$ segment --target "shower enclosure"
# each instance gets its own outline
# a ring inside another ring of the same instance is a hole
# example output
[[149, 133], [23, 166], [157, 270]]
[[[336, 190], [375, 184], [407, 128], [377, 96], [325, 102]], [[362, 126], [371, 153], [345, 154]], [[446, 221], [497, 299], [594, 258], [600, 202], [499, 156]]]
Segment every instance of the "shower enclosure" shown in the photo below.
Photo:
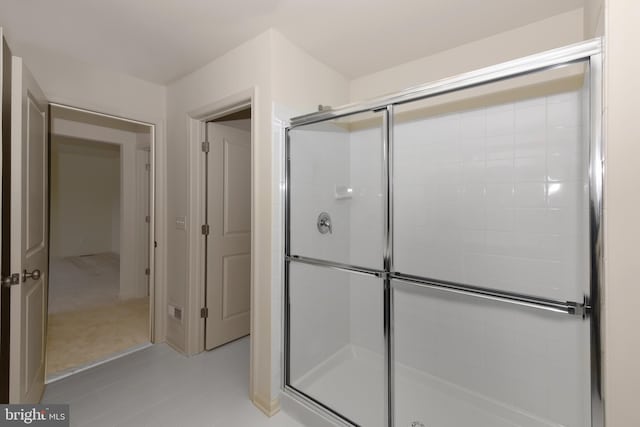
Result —
[[602, 426], [599, 311], [602, 253], [601, 53], [599, 40], [591, 40], [419, 87], [386, 98], [293, 118], [286, 134], [284, 333], [284, 392], [339, 424], [368, 426], [481, 427]]

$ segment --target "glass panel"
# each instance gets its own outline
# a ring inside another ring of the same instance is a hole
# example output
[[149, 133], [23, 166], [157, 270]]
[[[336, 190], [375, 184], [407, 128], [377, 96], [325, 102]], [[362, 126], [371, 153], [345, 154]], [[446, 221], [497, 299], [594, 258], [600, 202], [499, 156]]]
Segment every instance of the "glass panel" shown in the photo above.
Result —
[[374, 277], [292, 262], [290, 266], [290, 352], [289, 357], [290, 385], [359, 425], [368, 426], [383, 426], [384, 414], [384, 352], [382, 316], [383, 280]]
[[394, 325], [396, 426], [420, 425], [438, 427], [472, 426], [477, 427], [582, 427], [590, 424], [589, 387], [589, 322], [581, 318], [447, 293], [413, 286], [396, 280], [394, 287]]
[[[377, 269], [382, 268], [383, 251], [382, 180], [382, 113], [366, 113], [321, 123], [294, 128], [290, 132], [290, 146], [291, 254]], [[318, 216], [324, 212], [330, 216], [330, 226], [323, 235], [317, 227]]]
[[585, 89], [584, 63], [572, 66], [405, 105], [396, 108], [394, 136], [394, 265], [398, 272], [431, 278], [560, 300], [581, 301], [588, 288], [588, 119], [588, 94]]

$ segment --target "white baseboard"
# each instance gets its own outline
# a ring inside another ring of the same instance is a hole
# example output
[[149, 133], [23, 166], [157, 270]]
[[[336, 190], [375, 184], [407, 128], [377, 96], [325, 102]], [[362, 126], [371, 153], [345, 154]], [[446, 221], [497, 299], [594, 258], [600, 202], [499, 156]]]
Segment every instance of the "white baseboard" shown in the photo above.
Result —
[[276, 414], [280, 411], [280, 399], [276, 398], [268, 402], [256, 395], [252, 400], [253, 404], [265, 414], [269, 417], [271, 417]]

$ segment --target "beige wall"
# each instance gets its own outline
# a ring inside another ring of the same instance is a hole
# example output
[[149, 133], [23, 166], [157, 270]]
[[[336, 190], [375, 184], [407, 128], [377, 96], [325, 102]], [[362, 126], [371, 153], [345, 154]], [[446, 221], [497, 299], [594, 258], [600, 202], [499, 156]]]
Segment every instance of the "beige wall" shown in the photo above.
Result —
[[352, 80], [350, 87], [350, 98], [352, 102], [361, 101], [454, 75], [554, 48], [563, 46], [583, 40], [584, 29], [583, 24], [583, 9], [577, 9], [522, 27], [479, 40], [430, 56], [419, 59], [385, 70]]
[[[253, 90], [255, 96], [252, 114], [254, 130], [253, 160], [254, 164], [253, 191], [253, 205], [255, 221], [253, 225], [252, 276], [255, 290], [252, 303], [256, 311], [252, 324], [253, 351], [260, 363], [270, 365], [270, 323], [268, 318], [270, 297], [271, 191], [271, 138], [270, 32], [266, 32], [245, 43], [201, 68], [169, 85], [167, 92], [168, 159], [167, 192], [168, 224], [167, 303], [184, 308], [182, 323], [168, 316], [166, 340], [174, 347], [188, 353], [195, 353], [201, 348], [202, 334], [202, 321], [198, 315], [203, 291], [199, 279], [199, 259], [189, 251], [200, 243], [198, 232], [200, 224], [194, 223], [199, 213], [190, 211], [189, 204], [200, 199], [200, 194], [190, 194], [190, 171], [196, 169], [191, 167], [189, 145], [189, 118], [216, 103], [222, 103], [231, 96]], [[252, 383], [252, 398], [267, 407], [271, 401], [269, 371], [257, 370], [262, 373]], [[187, 218], [186, 229], [180, 229], [176, 222], [177, 218]]]
[[24, 48], [13, 53], [22, 57], [50, 101], [61, 103], [129, 118], [135, 118], [142, 120], [151, 118], [164, 119], [166, 111], [165, 87], [130, 76], [105, 69], [54, 53], [33, 48]]
[[301, 114], [316, 111], [319, 104], [337, 106], [347, 103], [349, 99], [349, 81], [344, 76], [313, 57], [301, 49], [275, 29], [271, 34], [272, 57], [271, 61], [272, 93], [274, 102], [290, 109], [295, 110]]
[[113, 250], [113, 228], [117, 228], [119, 234], [119, 210], [114, 212], [114, 201], [119, 205], [120, 189], [120, 153], [118, 145], [106, 144], [55, 135], [52, 138], [51, 165], [51, 257], [76, 256], [109, 252]]
[[584, 30], [585, 38], [589, 39], [590, 38], [604, 35], [604, 0], [585, 0], [584, 13]]
[[605, 88], [605, 128], [606, 150], [605, 209], [605, 246], [606, 250], [604, 308], [605, 413], [608, 427], [627, 427], [640, 425], [640, 412], [638, 405], [640, 394], [640, 325], [638, 314], [640, 264], [639, 260], [640, 224], [638, 212], [640, 208], [640, 175], [638, 165], [640, 158], [640, 133], [637, 126], [638, 118], [637, 100], [640, 95], [640, 59], [635, 52], [640, 44], [640, 3], [636, 0], [607, 0], [605, 16], [606, 45]]
[[301, 112], [316, 108], [318, 103], [340, 104], [346, 102], [348, 86], [346, 79], [300, 50], [275, 31], [269, 30], [192, 73], [171, 84], [168, 88], [168, 153], [171, 160], [168, 171], [169, 227], [168, 303], [185, 309], [182, 323], [170, 317], [167, 321], [167, 339], [174, 347], [190, 353], [198, 350], [200, 325], [195, 303], [201, 290], [193, 266], [195, 261], [188, 250], [199, 236], [189, 233], [200, 224], [189, 224], [186, 230], [179, 229], [173, 220], [183, 217], [190, 219], [195, 217], [189, 208], [192, 197], [198, 196], [189, 194], [190, 166], [187, 125], [188, 119], [204, 112], [213, 105], [222, 106], [225, 102], [239, 94], [254, 93], [253, 118], [253, 208], [254, 212], [252, 278], [254, 282], [252, 331], [254, 371], [258, 373], [253, 382], [253, 400], [267, 412], [274, 409], [279, 386], [279, 345], [280, 311], [271, 304], [280, 296], [280, 280], [274, 278], [273, 264], [279, 265], [273, 257], [280, 255], [280, 250], [273, 251], [274, 241], [279, 242], [280, 232], [274, 232], [273, 226], [280, 227], [280, 218], [273, 218], [273, 208], [280, 201], [273, 193], [277, 192], [279, 175], [273, 163], [274, 141], [281, 141], [274, 137], [274, 104], [281, 104]]

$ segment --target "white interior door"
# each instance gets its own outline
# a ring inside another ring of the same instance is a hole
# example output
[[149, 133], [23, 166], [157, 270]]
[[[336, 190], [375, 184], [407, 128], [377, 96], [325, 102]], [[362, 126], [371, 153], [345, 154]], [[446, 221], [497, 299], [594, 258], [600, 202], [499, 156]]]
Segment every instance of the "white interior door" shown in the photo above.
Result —
[[[7, 44], [5, 40], [2, 27], [0, 27], [0, 278], [4, 279], [5, 274], [10, 276], [10, 265], [6, 264], [4, 257], [8, 256], [8, 252], [2, 253], [3, 245], [3, 233], [5, 226], [4, 217], [9, 214], [4, 212], [5, 206], [5, 198], [9, 192], [5, 190], [10, 181], [4, 174], [4, 170], [5, 164], [3, 154], [5, 146], [10, 146], [8, 127], [3, 123], [4, 115], [3, 109], [10, 110], [10, 100], [7, 99], [10, 93], [9, 89], [11, 82], [6, 78], [10, 74], [11, 66], [11, 55]], [[8, 402], [8, 391], [9, 385], [8, 381], [9, 359], [8, 353], [9, 347], [8, 338], [5, 333], [6, 327], [10, 320], [7, 309], [9, 306], [6, 301], [10, 300], [8, 292], [3, 285], [0, 285], [0, 329], [3, 331], [0, 334], [0, 402], [4, 403]]]
[[12, 96], [11, 113], [12, 127], [11, 142], [12, 146], [11, 163], [11, 272], [20, 276], [19, 283], [11, 287], [10, 375], [10, 403], [34, 403], [39, 401], [44, 390], [48, 280], [47, 273], [48, 232], [47, 209], [48, 176], [47, 169], [47, 136], [48, 132], [47, 101], [36, 81], [24, 65], [21, 58], [13, 57], [12, 72]]
[[208, 139], [210, 143], [208, 183], [208, 210], [210, 233], [208, 237], [207, 264], [207, 299], [208, 317], [206, 321], [206, 348], [210, 349], [249, 334], [250, 330], [251, 230], [251, 132], [216, 123], [208, 123]]

